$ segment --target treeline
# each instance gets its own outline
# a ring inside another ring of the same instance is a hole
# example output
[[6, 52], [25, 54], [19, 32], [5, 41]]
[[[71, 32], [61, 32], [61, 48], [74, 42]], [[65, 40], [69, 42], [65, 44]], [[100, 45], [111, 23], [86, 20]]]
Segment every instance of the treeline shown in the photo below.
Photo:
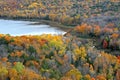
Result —
[[74, 0], [49, 0], [51, 1], [45, 0], [13, 0], [1, 0], [0, 3], [0, 16], [4, 16], [14, 18], [26, 18], [31, 19], [29, 18], [35, 19], [33, 18], [42, 19], [55, 21], [57, 22], [68, 25], [73, 25], [80, 24], [81, 20], [94, 16], [99, 16], [103, 15], [112, 16], [118, 15], [119, 13], [118, 7], [120, 6], [119, 3], [120, 2], [107, 1], [103, 1], [99, 2], [99, 0], [94, 1]]

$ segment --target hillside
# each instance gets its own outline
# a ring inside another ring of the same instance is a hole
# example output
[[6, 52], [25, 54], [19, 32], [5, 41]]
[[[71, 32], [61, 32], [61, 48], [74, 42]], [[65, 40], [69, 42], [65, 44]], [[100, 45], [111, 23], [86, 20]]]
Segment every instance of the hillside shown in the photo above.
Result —
[[[26, 31], [23, 27], [28, 27], [25, 25], [30, 25], [34, 26], [29, 30], [33, 31], [35, 25], [39, 25], [35, 27], [41, 31], [39, 24], [45, 24], [54, 27], [58, 27], [66, 32], [64, 35], [43, 34], [41, 35], [32, 35], [12, 36], [8, 34], [0, 34], [0, 80], [120, 80], [120, 0], [0, 0], [0, 19], [21, 20], [35, 21], [28, 24], [24, 24], [20, 25], [22, 30], [26, 32]], [[11, 28], [17, 27], [20, 32], [18, 26], [10, 27]], [[7, 26], [6, 22], [1, 22], [3, 23]], [[12, 22], [7, 25], [13, 24]], [[18, 31], [15, 28], [14, 31]], [[20, 22], [16, 24], [21, 24]], [[5, 27], [5, 31], [7, 30]]]
[[14, 37], [9, 35], [5, 35], [1, 34], [0, 37], [0, 80], [7, 80], [5, 79], [12, 80], [69, 80], [108, 80], [106, 79], [115, 80], [119, 80], [120, 70], [120, 58], [118, 55], [117, 57], [112, 54], [109, 54], [103, 51], [98, 50], [90, 45], [90, 41], [86, 39], [75, 38], [74, 36], [64, 37], [59, 35], [59, 36], [48, 35], [34, 36], [24, 36]]
[[0, 0], [0, 14], [1, 18], [6, 18], [4, 17], [15, 19], [40, 19], [49, 20], [61, 23], [67, 25], [74, 25], [81, 24], [83, 20], [89, 18], [93, 17], [108, 16], [110, 17], [113, 16], [113, 17], [120, 16], [120, 9], [119, 11], [120, 6], [120, 2], [116, 0], [97, 0], [78, 0]]

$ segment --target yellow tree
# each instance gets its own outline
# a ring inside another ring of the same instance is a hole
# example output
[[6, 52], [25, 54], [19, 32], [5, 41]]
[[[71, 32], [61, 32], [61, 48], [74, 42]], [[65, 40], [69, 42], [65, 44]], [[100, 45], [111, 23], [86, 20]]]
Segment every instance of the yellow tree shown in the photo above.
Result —
[[8, 72], [7, 68], [1, 65], [0, 66], [0, 80], [5, 80], [8, 76]]
[[74, 50], [74, 54], [76, 58], [77, 59], [82, 58], [80, 59], [85, 59], [86, 55], [86, 51], [85, 47], [81, 47], [79, 48], [75, 48]]
[[19, 77], [17, 72], [16, 69], [12, 68], [7, 71], [9, 71], [8, 74], [10, 79], [13, 80], [19, 80]]
[[79, 80], [83, 77], [82, 76], [79, 70], [75, 69], [73, 69], [71, 70], [65, 74], [66, 75], [64, 76], [71, 77], [72, 80]]
[[49, 15], [49, 19], [51, 19], [52, 21], [56, 21], [55, 20], [57, 16], [56, 14], [52, 13], [50, 14]]

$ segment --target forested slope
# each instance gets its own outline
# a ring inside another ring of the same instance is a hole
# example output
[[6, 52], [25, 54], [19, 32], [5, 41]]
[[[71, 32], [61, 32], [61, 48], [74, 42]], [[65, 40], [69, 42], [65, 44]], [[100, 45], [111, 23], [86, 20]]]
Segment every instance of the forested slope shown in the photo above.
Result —
[[33, 18], [42, 19], [55, 21], [58, 22], [65, 24], [69, 24], [73, 25], [80, 24], [84, 19], [89, 18], [96, 16], [114, 16], [119, 16], [120, 8], [120, 2], [116, 0], [101, 0], [103, 1], [97, 0], [64, 0], [0, 0], [0, 16], [5, 17], [12, 18], [16, 18], [20, 19], [21, 18], [28, 18], [26, 19]]

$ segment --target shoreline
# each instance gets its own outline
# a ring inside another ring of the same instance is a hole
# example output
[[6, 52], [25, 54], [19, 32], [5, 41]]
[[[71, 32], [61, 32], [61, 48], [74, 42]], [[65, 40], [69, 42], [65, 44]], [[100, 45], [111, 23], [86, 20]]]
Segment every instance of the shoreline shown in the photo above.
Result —
[[31, 21], [36, 23], [28, 24], [29, 25], [42, 25], [40, 24], [51, 25], [49, 26], [57, 28], [66, 32], [70, 30], [69, 29], [75, 28], [72, 26], [67, 26], [54, 21], [48, 20], [37, 18], [25, 18], [21, 17], [21, 18], [14, 17], [10, 17], [0, 16], [0, 19], [7, 20], [11, 20], [24, 21]]
[[47, 20], [41, 20], [34, 23], [28, 25], [42, 25], [40, 24], [51, 25], [49, 26], [57, 28], [66, 32], [70, 30], [68, 29], [70, 29], [74, 28], [70, 26], [66, 26], [59, 23]]

